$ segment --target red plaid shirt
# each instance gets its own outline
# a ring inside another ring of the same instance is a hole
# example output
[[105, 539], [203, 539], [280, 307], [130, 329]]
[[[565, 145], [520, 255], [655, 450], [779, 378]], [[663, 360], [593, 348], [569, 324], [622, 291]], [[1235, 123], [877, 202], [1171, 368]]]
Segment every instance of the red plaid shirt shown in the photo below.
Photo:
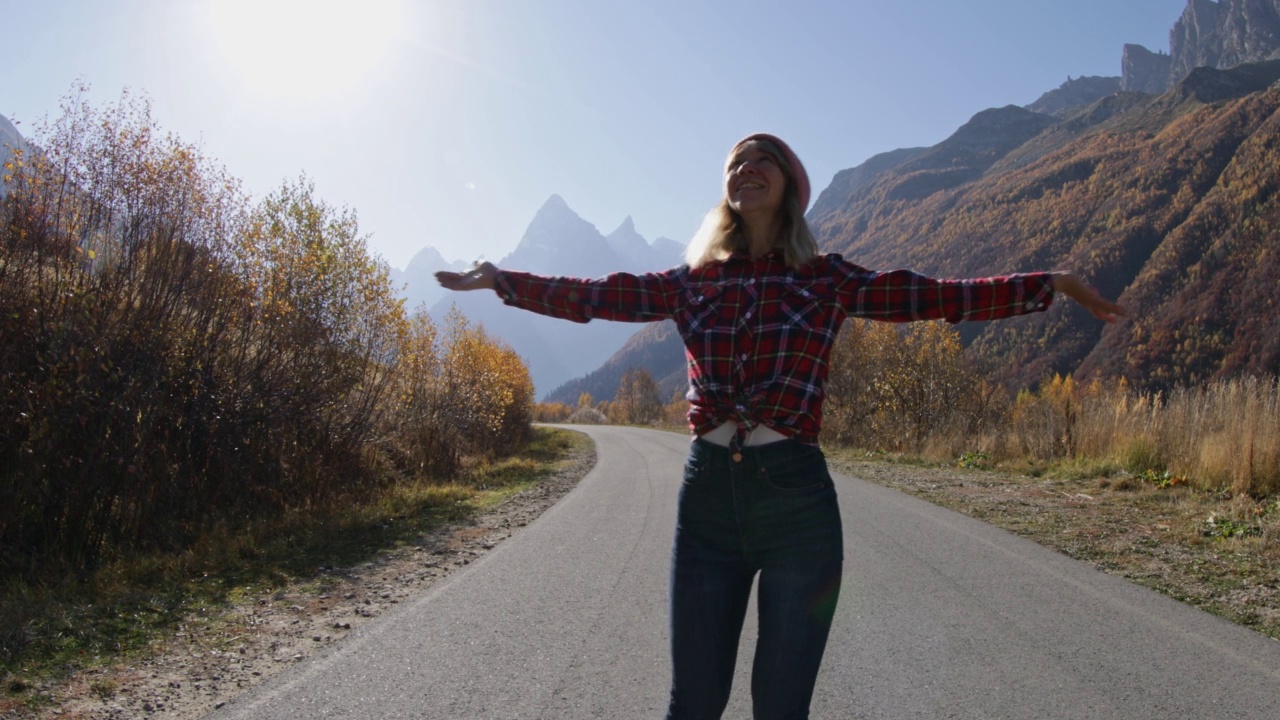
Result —
[[495, 289], [506, 304], [579, 323], [599, 319], [635, 322], [674, 319], [684, 343], [688, 368], [691, 430], [700, 435], [729, 420], [738, 421], [740, 437], [761, 424], [806, 443], [817, 444], [829, 354], [843, 320], [849, 316], [896, 322], [941, 319], [951, 322], [998, 319], [1046, 309], [1054, 297], [1048, 272], [968, 280], [938, 280], [904, 270], [874, 273], [833, 254], [821, 256], [798, 270], [787, 267], [777, 252], [756, 260], [742, 254], [694, 270], [684, 266], [658, 273], [636, 274], [617, 273], [595, 280], [543, 277], [520, 272], [499, 271]]

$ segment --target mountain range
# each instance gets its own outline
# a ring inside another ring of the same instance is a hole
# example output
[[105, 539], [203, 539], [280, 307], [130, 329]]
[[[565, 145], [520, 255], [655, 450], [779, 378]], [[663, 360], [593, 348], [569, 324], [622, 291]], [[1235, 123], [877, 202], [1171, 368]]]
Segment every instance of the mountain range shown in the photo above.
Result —
[[[1073, 269], [1130, 310], [1131, 319], [1105, 328], [1070, 303], [1058, 303], [1048, 312], [999, 323], [959, 325], [969, 353], [1012, 387], [1031, 386], [1053, 373], [1074, 373], [1078, 379], [1122, 377], [1136, 387], [1159, 389], [1244, 373], [1280, 374], [1280, 321], [1274, 296], [1280, 280], [1280, 88], [1280, 0], [1191, 0], [1171, 30], [1169, 53], [1124, 45], [1120, 76], [1070, 78], [1029, 105], [984, 109], [940, 144], [888, 151], [837, 174], [817, 198], [807, 216], [822, 249], [871, 268], [907, 267], [939, 276], [974, 276], [1043, 269]], [[506, 308], [490, 293], [443, 294], [431, 276], [439, 269], [462, 269], [426, 247], [391, 278], [404, 291], [409, 307], [427, 310], [440, 321], [453, 305], [524, 356], [542, 399], [574, 403], [582, 391], [609, 400], [626, 369], [644, 366], [659, 383], [664, 400], [684, 384], [684, 354], [672, 324], [568, 323]], [[607, 236], [573, 212], [562, 198], [553, 195], [536, 214], [515, 249], [497, 264], [545, 274], [597, 277], [616, 270], [640, 272], [678, 265], [683, 247], [670, 239], [645, 240], [629, 218]], [[24, 142], [14, 126], [0, 116], [0, 145]]]
[[[821, 247], [871, 268], [907, 267], [940, 276], [960, 277], [1045, 269], [1073, 269], [1128, 308], [1131, 319], [1106, 327], [1070, 303], [1057, 303], [1049, 312], [998, 323], [971, 323], [958, 326], [970, 353], [1009, 387], [1030, 387], [1054, 373], [1074, 373], [1078, 379], [1123, 378], [1136, 388], [1159, 389], [1241, 374], [1280, 374], [1280, 321], [1274, 296], [1280, 284], [1280, 101], [1280, 0], [1192, 0], [1171, 31], [1171, 53], [1154, 53], [1134, 44], [1123, 48], [1121, 77], [1071, 79], [1027, 106], [985, 109], [937, 146], [890, 150], [836, 175], [807, 215]], [[642, 330], [600, 368], [548, 395], [547, 400], [573, 403], [580, 391], [607, 400], [627, 367], [645, 367], [668, 388], [682, 376], [684, 359], [673, 330], [657, 325]]]
[[[486, 331], [510, 344], [527, 363], [537, 392], [543, 394], [602, 365], [639, 327], [633, 324], [607, 322], [571, 323], [509, 308], [490, 293], [457, 293], [446, 295], [436, 289], [432, 261], [439, 256], [433, 252], [416, 267], [413, 263], [397, 280], [406, 283], [406, 295], [411, 298], [436, 299], [427, 307], [438, 324], [455, 305], [471, 322], [482, 324]], [[553, 195], [538, 211], [514, 250], [496, 262], [498, 266], [542, 274], [576, 277], [599, 277], [614, 271], [640, 272], [662, 270], [680, 264], [684, 245], [662, 237], [649, 242], [638, 233], [630, 216], [606, 236], [574, 212], [559, 195]]]

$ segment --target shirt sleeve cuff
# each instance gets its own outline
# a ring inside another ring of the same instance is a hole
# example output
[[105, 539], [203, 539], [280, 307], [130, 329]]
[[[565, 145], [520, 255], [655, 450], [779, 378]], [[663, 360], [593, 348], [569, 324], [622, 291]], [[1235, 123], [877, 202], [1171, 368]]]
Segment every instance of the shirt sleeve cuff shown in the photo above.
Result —
[[1052, 275], [1047, 274], [1037, 274], [1034, 278], [1039, 284], [1039, 288], [1028, 300], [1025, 305], [1026, 312], [1032, 312], [1045, 311], [1051, 306], [1055, 297], [1055, 293], [1052, 282]]
[[494, 281], [494, 290], [498, 297], [506, 303], [510, 303], [516, 294], [507, 272], [499, 270], [495, 276]]

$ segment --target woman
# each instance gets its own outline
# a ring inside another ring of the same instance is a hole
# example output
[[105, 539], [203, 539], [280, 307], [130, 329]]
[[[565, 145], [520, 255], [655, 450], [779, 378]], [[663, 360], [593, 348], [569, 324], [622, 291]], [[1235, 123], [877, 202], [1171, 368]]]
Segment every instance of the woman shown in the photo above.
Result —
[[734, 145], [724, 171], [724, 197], [689, 245], [685, 265], [665, 272], [640, 275], [617, 273], [598, 280], [541, 277], [480, 264], [469, 273], [438, 272], [439, 283], [451, 290], [493, 289], [509, 305], [583, 323], [595, 318], [639, 322], [674, 319], [684, 340], [689, 371], [689, 422], [694, 435], [679, 500], [670, 587], [673, 677], [667, 720], [720, 717], [727, 704], [741, 629], [753, 580], [758, 572], [759, 631], [751, 688], [755, 720], [806, 717], [838, 596], [843, 556], [841, 527], [835, 492], [818, 441], [828, 355], [843, 320], [850, 315], [888, 321], [997, 319], [1046, 309], [1057, 292], [1073, 298], [1102, 320], [1112, 322], [1124, 313], [1069, 273], [1034, 273], [976, 280], [939, 281], [906, 271], [871, 272], [833, 254], [821, 255], [803, 217], [811, 193], [807, 174], [794, 152], [776, 136], [755, 133]]

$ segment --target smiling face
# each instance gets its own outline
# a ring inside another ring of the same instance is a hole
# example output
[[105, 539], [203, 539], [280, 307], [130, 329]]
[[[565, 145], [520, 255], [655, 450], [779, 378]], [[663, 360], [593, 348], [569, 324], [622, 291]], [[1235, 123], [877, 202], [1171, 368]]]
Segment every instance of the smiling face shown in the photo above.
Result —
[[768, 143], [760, 140], [752, 140], [738, 146], [730, 156], [725, 173], [725, 197], [730, 207], [742, 216], [771, 216], [781, 211], [788, 181], [784, 169], [784, 161], [780, 152]]

